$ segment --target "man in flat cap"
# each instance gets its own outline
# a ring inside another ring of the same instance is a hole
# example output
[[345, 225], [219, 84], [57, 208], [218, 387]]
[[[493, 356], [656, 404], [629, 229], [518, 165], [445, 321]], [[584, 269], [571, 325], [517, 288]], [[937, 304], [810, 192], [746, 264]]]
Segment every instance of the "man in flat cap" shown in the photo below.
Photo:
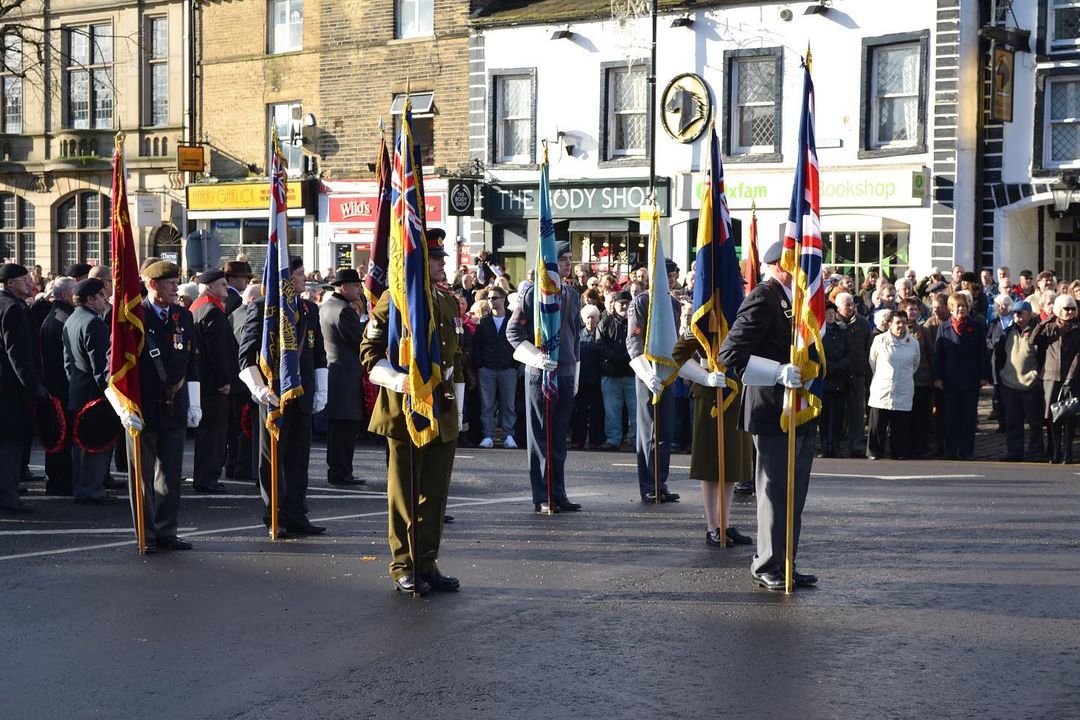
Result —
[[364, 402], [362, 380], [363, 366], [360, 359], [360, 346], [363, 335], [362, 324], [355, 305], [362, 295], [363, 285], [355, 269], [344, 269], [337, 272], [331, 283], [335, 291], [325, 298], [319, 310], [320, 325], [326, 348], [328, 379], [328, 400], [323, 414], [328, 421], [327, 440], [327, 480], [330, 485], [346, 487], [365, 484], [364, 480], [356, 478], [353, 473], [353, 460], [355, 444], [364, 420]]
[[228, 293], [225, 274], [222, 270], [209, 270], [197, 276], [200, 294], [190, 309], [193, 315], [197, 345], [197, 358], [203, 416], [195, 434], [193, 486], [196, 493], [224, 494], [227, 488], [219, 479], [225, 462], [229, 419], [229, 402], [231, 386], [236, 380], [239, 371], [237, 343], [227, 316], [225, 303]]
[[[159, 550], [190, 550], [190, 543], [177, 537], [185, 430], [198, 426], [202, 418], [200, 386], [196, 354], [197, 339], [191, 314], [177, 303], [180, 268], [171, 262], [157, 261], [144, 268], [142, 274], [146, 283], [147, 295], [142, 304], [146, 334], [144, 348], [139, 361], [143, 427], [140, 435], [145, 515], [148, 544]], [[134, 419], [120, 406], [112, 392], [106, 392], [124, 426], [131, 427]], [[135, 497], [134, 472], [128, 471], [133, 514]], [[129, 459], [134, 458], [130, 433], [127, 437]]]
[[49, 394], [40, 381], [34, 360], [30, 326], [27, 317], [26, 300], [33, 291], [32, 279], [25, 267], [15, 264], [0, 265], [0, 394], [5, 404], [4, 412], [0, 413], [0, 513], [24, 513], [33, 511], [31, 507], [21, 502], [17, 491], [25, 447], [32, 437], [32, 402], [49, 400]]
[[[292, 286], [297, 298], [296, 336], [302, 394], [285, 406], [278, 441], [279, 473], [279, 512], [285, 526], [279, 529], [278, 537], [316, 535], [325, 532], [326, 527], [312, 524], [308, 518], [307, 492], [309, 476], [310, 446], [313, 414], [321, 410], [327, 402], [326, 356], [317, 305], [299, 297], [305, 286], [305, 272], [302, 258], [294, 257], [290, 264]], [[265, 296], [249, 304], [239, 347], [240, 377], [259, 406], [258, 420], [252, 418], [252, 431], [259, 434], [259, 480], [264, 506], [263, 522], [269, 528], [271, 524], [271, 459], [270, 436], [265, 424], [271, 406], [276, 407], [280, 401], [268, 385], [259, 367], [259, 353], [261, 348], [265, 309]]]
[[[109, 374], [110, 332], [102, 317], [107, 305], [104, 283], [98, 279], [87, 279], [75, 284], [73, 295], [75, 306], [70, 317], [63, 326], [63, 345], [66, 376], [69, 389], [67, 406], [72, 418], [92, 402], [104, 396]], [[72, 451], [73, 465], [73, 495], [77, 504], [100, 505], [115, 501], [106, 494], [105, 480], [112, 454], [111, 445], [103, 451], [91, 452], [77, 445]]]
[[[65, 368], [64, 325], [75, 309], [73, 305], [73, 292], [77, 284], [72, 278], [64, 276], [54, 279], [51, 291], [52, 301], [49, 313], [42, 324], [40, 332], [40, 355], [43, 383], [50, 394], [59, 399], [63, 406], [68, 407], [69, 382]], [[47, 495], [72, 496], [72, 459], [70, 443], [66, 437], [64, 446], [60, 451], [45, 454], [45, 491]], [[73, 415], [67, 413], [68, 428], [72, 427]]]
[[251, 265], [245, 261], [227, 261], [224, 267], [224, 274], [227, 285], [227, 295], [224, 302], [226, 315], [231, 315], [242, 303], [242, 293], [250, 282], [252, 276]]
[[[396, 590], [407, 593], [449, 592], [458, 590], [460, 583], [456, 578], [442, 574], [437, 566], [446, 506], [463, 404], [464, 374], [462, 367], [462, 327], [458, 300], [437, 286], [446, 281], [445, 264], [446, 253], [441, 241], [443, 234], [430, 231], [427, 238], [433, 321], [440, 343], [442, 385], [434, 390], [434, 400], [438, 405], [438, 436], [422, 447], [414, 447], [406, 422], [405, 391], [409, 378], [407, 373], [396, 370], [388, 357], [390, 292], [384, 292], [373, 310], [361, 344], [361, 360], [374, 384], [380, 388], [369, 426], [370, 431], [386, 437], [389, 449], [387, 484], [389, 526], [388, 531], [391, 559], [389, 570]], [[415, 472], [417, 492], [415, 526], [417, 566], [413, 568], [409, 528], [412, 517], [411, 472]]]
[[[663, 389], [662, 381], [645, 356], [646, 331], [650, 308], [649, 293], [643, 292], [633, 299], [627, 311], [628, 322], [626, 346], [630, 359], [630, 366], [637, 378], [635, 385], [637, 476], [641, 500], [646, 503], [679, 501], [679, 495], [668, 490], [667, 483], [675, 421], [675, 400], [673, 392], [662, 392], [656, 407], [657, 423], [654, 427], [652, 398]], [[680, 269], [674, 261], [666, 258], [666, 268], [669, 292], [677, 287]], [[679, 328], [681, 311], [679, 301], [669, 294], [667, 298], [674, 318], [674, 327]], [[656, 495], [657, 473], [659, 477], [659, 499]]]
[[[785, 590], [787, 471], [787, 436], [779, 426], [786, 390], [800, 387], [802, 383], [800, 368], [789, 363], [792, 334], [792, 276], [780, 266], [783, 242], [779, 240], [768, 246], [762, 256], [763, 281], [747, 295], [720, 349], [718, 361], [742, 381], [743, 390], [740, 394], [740, 428], [752, 434], [757, 455], [756, 484], [758, 530], [756, 551], [751, 567], [751, 573], [758, 585], [769, 590]], [[816, 421], [798, 426], [796, 433], [795, 470], [794, 549], [798, 549], [802, 511], [805, 503], [816, 443]], [[795, 571], [793, 580], [795, 586], [808, 586], [817, 583], [817, 577]]]
[[[506, 338], [515, 349], [514, 357], [526, 365], [526, 422], [530, 477], [535, 512], [579, 511], [582, 506], [569, 500], [566, 492], [564, 471], [569, 427], [578, 380], [580, 333], [582, 326], [580, 315], [580, 296], [567, 282], [561, 288], [561, 317], [560, 342], [557, 363], [533, 344], [535, 337], [534, 317], [535, 291], [523, 293], [520, 306], [512, 314]], [[544, 370], [556, 372], [558, 397], [550, 406], [550, 434], [546, 425], [545, 400], [542, 388]], [[569, 241], [557, 244], [557, 264], [560, 278], [568, 278], [571, 267], [571, 249]], [[552, 482], [552, 508], [548, 508], [548, 471]], [[547, 437], [551, 437], [551, 448], [547, 447]]]

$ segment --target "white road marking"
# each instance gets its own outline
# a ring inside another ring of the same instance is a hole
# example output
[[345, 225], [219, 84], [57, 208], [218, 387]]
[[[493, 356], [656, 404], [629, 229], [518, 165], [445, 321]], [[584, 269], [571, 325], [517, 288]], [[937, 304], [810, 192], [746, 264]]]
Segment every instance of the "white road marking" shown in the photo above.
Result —
[[918, 475], [885, 475], [865, 474], [851, 473], [853, 474], [837, 473], [815, 473], [811, 472], [811, 477], [866, 478], [884, 480], [901, 480], [938, 479], [971, 479], [984, 478], [984, 475], [974, 474]]
[[[612, 467], [631, 467], [635, 468], [638, 467], [637, 463], [612, 463]], [[668, 468], [675, 469], [690, 469], [690, 466], [686, 466], [670, 464]]]
[[[121, 528], [92, 528], [58, 529], [20, 530], [0, 530], [0, 536], [46, 536], [69, 535], [91, 535], [130, 534], [134, 533], [133, 527], [125, 527]], [[178, 528], [179, 534], [194, 531], [195, 527]]]

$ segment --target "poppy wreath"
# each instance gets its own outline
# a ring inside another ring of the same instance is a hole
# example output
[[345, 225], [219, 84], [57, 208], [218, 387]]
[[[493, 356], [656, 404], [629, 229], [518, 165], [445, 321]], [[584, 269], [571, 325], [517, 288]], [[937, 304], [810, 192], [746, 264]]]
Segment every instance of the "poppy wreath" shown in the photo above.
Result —
[[59, 452], [65, 447], [68, 428], [64, 409], [59, 399], [53, 395], [46, 400], [39, 401], [34, 405], [33, 424], [35, 433], [41, 442], [45, 453], [52, 454]]
[[72, 436], [72, 440], [79, 449], [90, 454], [99, 454], [109, 451], [121, 437], [123, 429], [118, 416], [105, 398], [101, 397], [90, 401], [76, 414]]

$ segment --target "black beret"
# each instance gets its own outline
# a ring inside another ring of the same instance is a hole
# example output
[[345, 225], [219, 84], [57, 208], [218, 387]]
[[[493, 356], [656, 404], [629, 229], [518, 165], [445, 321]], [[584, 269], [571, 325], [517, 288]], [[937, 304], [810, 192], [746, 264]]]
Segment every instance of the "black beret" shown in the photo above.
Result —
[[670, 274], [671, 273], [676, 273], [680, 272], [680, 268], [673, 260], [669, 258], [665, 258], [666, 272]]
[[618, 293], [615, 298], [615, 301], [622, 301], [631, 302], [633, 298], [631, 294], [628, 290], [623, 290]]
[[291, 258], [290, 265], [290, 271], [294, 272], [299, 269], [304, 267], [304, 262], [302, 258], [295, 256]]
[[204, 272], [197, 276], [196, 281], [201, 284], [209, 284], [225, 277], [225, 271], [217, 269], [212, 269]]
[[84, 263], [75, 263], [67, 268], [64, 273], [67, 276], [74, 278], [86, 276], [88, 275], [91, 269], [91, 265]]
[[104, 283], [100, 280], [95, 278], [91, 278], [80, 281], [74, 285], [73, 295], [82, 298], [88, 298], [98, 294], [104, 290]]
[[559, 242], [556, 247], [556, 256], [559, 257], [571, 254], [571, 242]]
[[1033, 277], [1032, 271], [1030, 270], [1025, 270], [1027, 269], [1023, 270], [1019, 273], [1019, 277], [1027, 278], [1029, 279]]
[[341, 269], [336, 272], [334, 279], [329, 283], [334, 286], [339, 286], [348, 283], [357, 283], [361, 281], [358, 272], [354, 269]]
[[146, 279], [162, 280], [175, 279], [179, 279], [180, 275], [180, 269], [176, 264], [166, 261], [159, 261], [148, 266], [143, 269], [142, 274]]
[[19, 278], [29, 274], [27, 269], [21, 265], [13, 263], [1, 265], [0, 268], [0, 282], [6, 281]]

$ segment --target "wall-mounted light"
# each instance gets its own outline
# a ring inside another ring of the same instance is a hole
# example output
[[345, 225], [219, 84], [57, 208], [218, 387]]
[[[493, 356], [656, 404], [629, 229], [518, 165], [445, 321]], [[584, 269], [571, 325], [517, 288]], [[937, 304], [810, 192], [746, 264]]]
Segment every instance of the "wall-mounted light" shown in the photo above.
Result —
[[1059, 217], [1064, 215], [1069, 209], [1071, 205], [1073, 193], [1078, 184], [1078, 178], [1074, 175], [1064, 175], [1059, 182], [1050, 187], [1053, 198], [1053, 205], [1054, 211]]
[[670, 25], [671, 28], [678, 28], [682, 27], [689, 28], [694, 26], [694, 22], [691, 18], [687, 17], [679, 17], [674, 19], [673, 19]]
[[573, 34], [568, 28], [560, 30], [553, 32], [550, 38], [551, 40], [570, 39], [572, 38]]
[[826, 15], [829, 9], [826, 4], [826, 0], [820, 0], [819, 5], [812, 5], [806, 8], [803, 15], [815, 15], [817, 14]]

